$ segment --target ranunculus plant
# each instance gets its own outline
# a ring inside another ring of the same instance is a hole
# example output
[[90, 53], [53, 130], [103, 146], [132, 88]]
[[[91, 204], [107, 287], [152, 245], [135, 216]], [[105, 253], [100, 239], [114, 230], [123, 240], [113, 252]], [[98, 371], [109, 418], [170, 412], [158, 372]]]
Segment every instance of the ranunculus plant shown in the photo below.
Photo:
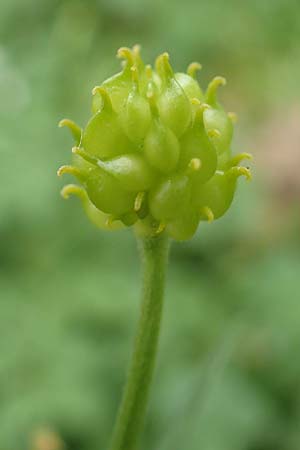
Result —
[[66, 173], [74, 175], [79, 184], [69, 184], [62, 189], [62, 197], [67, 198], [72, 194], [79, 197], [90, 220], [101, 229], [114, 230], [126, 227], [133, 227], [140, 248], [143, 271], [143, 283], [141, 313], [129, 372], [111, 444], [111, 450], [133, 450], [136, 446], [138, 436], [143, 422], [156, 355], [163, 301], [166, 268], [170, 242], [191, 239], [202, 221], [212, 222], [224, 215], [231, 205], [239, 178], [242, 174], [249, 180], [251, 176], [249, 169], [239, 165], [242, 160], [252, 158], [249, 154], [243, 153], [233, 156], [231, 151], [234, 117], [233, 113], [226, 113], [217, 99], [217, 88], [226, 83], [223, 77], [214, 77], [204, 93], [195, 76], [201, 66], [197, 63], [191, 63], [185, 72], [174, 73], [169, 61], [169, 55], [165, 52], [156, 59], [154, 69], [142, 61], [138, 45], [132, 48], [120, 48], [117, 56], [123, 60], [122, 70], [93, 89], [92, 108], [93, 115], [83, 129], [68, 119], [61, 120], [60, 125], [69, 127], [75, 140], [71, 165], [62, 166], [58, 171], [58, 176]]

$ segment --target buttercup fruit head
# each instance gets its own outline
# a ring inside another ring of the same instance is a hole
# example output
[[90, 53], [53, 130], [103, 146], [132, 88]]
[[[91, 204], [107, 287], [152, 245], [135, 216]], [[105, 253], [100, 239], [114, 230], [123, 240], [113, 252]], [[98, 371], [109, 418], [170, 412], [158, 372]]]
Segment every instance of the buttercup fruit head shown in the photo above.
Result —
[[81, 185], [66, 185], [61, 192], [65, 199], [74, 194], [79, 198], [89, 219], [101, 229], [114, 230], [133, 225], [138, 233], [151, 236], [164, 232], [177, 241], [191, 238], [196, 231], [200, 221], [212, 221], [224, 215], [232, 203], [239, 176], [251, 177], [249, 169], [238, 165], [244, 159], [251, 159], [251, 155], [245, 152], [232, 157], [231, 148], [234, 114], [225, 112], [217, 99], [216, 92], [218, 87], [226, 83], [223, 77], [215, 77], [209, 84], [204, 94], [195, 75], [201, 67], [198, 63], [191, 63], [186, 73], [174, 73], [167, 52], [157, 57], [154, 70], [142, 62], [139, 46], [119, 49], [117, 56], [123, 60], [123, 70], [93, 89], [92, 107], [93, 115], [83, 130], [69, 119], [63, 119], [59, 125], [69, 127], [75, 142], [72, 165], [62, 166], [58, 171], [58, 176], [67, 173], [73, 175]]

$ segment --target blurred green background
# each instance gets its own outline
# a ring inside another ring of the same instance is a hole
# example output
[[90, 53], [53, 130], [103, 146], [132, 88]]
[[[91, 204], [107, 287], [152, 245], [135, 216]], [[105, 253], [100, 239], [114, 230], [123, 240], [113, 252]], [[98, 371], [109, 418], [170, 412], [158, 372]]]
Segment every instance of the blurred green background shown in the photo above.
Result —
[[198, 79], [204, 87], [213, 75], [224, 75], [229, 83], [220, 93], [227, 110], [237, 112], [239, 117], [234, 144], [235, 151], [249, 151], [255, 154], [254, 180], [250, 186], [242, 180], [233, 206], [227, 216], [211, 225], [203, 224], [192, 242], [173, 245], [158, 363], [141, 450], [299, 450], [300, 446], [300, 229], [299, 210], [300, 178], [300, 5], [298, 0], [209, 0], [164, 1], [112, 0], [1, 0], [0, 29], [0, 338], [0, 450], [60, 450], [63, 441], [67, 450], [106, 450], [120, 396], [138, 313], [140, 279], [136, 246], [130, 230], [111, 234], [98, 231], [86, 219], [77, 200], [63, 201], [58, 193], [64, 182], [56, 178], [56, 169], [69, 159], [72, 142], [66, 130], [58, 130], [57, 122], [67, 116], [84, 125], [90, 113], [91, 88], [120, 69], [115, 56], [117, 47], [141, 43], [145, 60], [150, 61], [160, 52], [169, 50], [174, 68], [180, 71], [196, 59], [204, 65]]

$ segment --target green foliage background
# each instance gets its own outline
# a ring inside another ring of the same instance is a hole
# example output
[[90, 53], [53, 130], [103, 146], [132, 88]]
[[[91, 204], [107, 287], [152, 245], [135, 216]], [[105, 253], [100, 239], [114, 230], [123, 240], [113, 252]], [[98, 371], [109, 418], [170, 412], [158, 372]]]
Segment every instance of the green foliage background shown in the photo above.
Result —
[[106, 448], [120, 396], [138, 312], [139, 290], [139, 268], [134, 237], [127, 231], [113, 234], [100, 232], [88, 223], [76, 199], [64, 203], [58, 194], [63, 181], [56, 179], [55, 170], [69, 159], [71, 140], [65, 131], [57, 130], [58, 119], [70, 117], [82, 124], [88, 119], [92, 87], [117, 70], [119, 64], [114, 57], [118, 47], [140, 43], [146, 60], [152, 60], [160, 51], [169, 50], [174, 68], [180, 70], [196, 59], [204, 65], [200, 78], [203, 85], [215, 74], [227, 76], [228, 85], [221, 95], [228, 110], [236, 110], [240, 117], [235, 140], [235, 151], [253, 151], [257, 158], [252, 186], [242, 181], [232, 210], [219, 222], [201, 225], [198, 234], [191, 242], [173, 245], [159, 358], [146, 427], [141, 447], [145, 450], [298, 450], [300, 446], [300, 324], [299, 281], [300, 277], [299, 192], [288, 175], [289, 185], [275, 174], [268, 177], [272, 163], [272, 150], [258, 145], [260, 133], [269, 125], [275, 112], [279, 112], [279, 128], [286, 141], [278, 153], [288, 159], [291, 137], [286, 127], [290, 108], [299, 106], [300, 50], [300, 6], [298, 0], [205, 1], [69, 0], [2, 0], [0, 19], [0, 335], [0, 450], [33, 450], [32, 436], [41, 426], [56, 431], [69, 450], [98, 450]]

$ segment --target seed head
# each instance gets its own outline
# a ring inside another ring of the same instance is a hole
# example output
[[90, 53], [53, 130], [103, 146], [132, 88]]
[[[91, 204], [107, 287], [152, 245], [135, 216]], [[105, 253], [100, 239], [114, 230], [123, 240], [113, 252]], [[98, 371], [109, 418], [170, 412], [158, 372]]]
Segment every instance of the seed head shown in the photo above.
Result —
[[174, 73], [167, 52], [157, 57], [154, 70], [150, 65], [145, 65], [141, 59], [139, 45], [132, 49], [121, 47], [116, 54], [123, 62], [121, 71], [92, 90], [92, 116], [83, 129], [70, 120], [64, 118], [58, 126], [68, 126], [75, 141], [72, 165], [61, 166], [57, 175], [72, 174], [81, 185], [66, 185], [62, 191], [63, 198], [68, 198], [71, 194], [78, 196], [90, 220], [101, 228], [109, 230], [119, 229], [126, 226], [134, 226], [138, 232], [151, 236], [164, 232], [176, 240], [190, 239], [196, 231], [200, 221], [212, 222], [225, 214], [232, 202], [238, 178], [243, 175], [248, 179], [252, 178], [249, 169], [238, 165], [244, 159], [251, 159], [251, 155], [244, 153], [233, 156], [231, 150], [233, 127], [236, 117], [233, 113], [226, 113], [217, 99], [217, 88], [226, 84], [224, 77], [214, 77], [204, 94], [196, 78], [196, 73], [202, 66], [194, 62], [189, 65], [186, 73]]

